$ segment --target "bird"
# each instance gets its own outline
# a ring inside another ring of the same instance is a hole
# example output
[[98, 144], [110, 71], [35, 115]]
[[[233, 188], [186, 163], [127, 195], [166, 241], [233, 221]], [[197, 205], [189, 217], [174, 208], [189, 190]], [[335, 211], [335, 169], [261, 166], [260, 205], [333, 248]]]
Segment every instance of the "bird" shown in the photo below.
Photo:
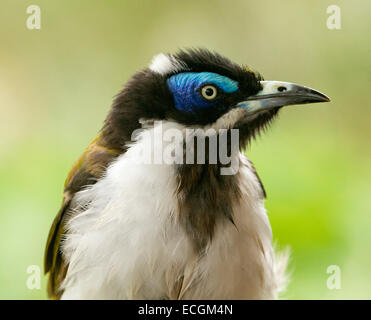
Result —
[[74, 164], [65, 181], [62, 205], [51, 226], [45, 249], [44, 268], [48, 278], [48, 294], [51, 299], [160, 299], [179, 300], [202, 299], [277, 299], [287, 283], [288, 252], [276, 251], [272, 238], [272, 231], [264, 204], [266, 193], [263, 184], [252, 163], [245, 154], [246, 147], [259, 135], [266, 130], [284, 106], [331, 101], [325, 94], [305, 86], [285, 81], [265, 81], [259, 73], [246, 65], [241, 65], [218, 53], [204, 48], [186, 48], [174, 53], [161, 53], [154, 56], [148, 67], [135, 73], [116, 96], [99, 133]]

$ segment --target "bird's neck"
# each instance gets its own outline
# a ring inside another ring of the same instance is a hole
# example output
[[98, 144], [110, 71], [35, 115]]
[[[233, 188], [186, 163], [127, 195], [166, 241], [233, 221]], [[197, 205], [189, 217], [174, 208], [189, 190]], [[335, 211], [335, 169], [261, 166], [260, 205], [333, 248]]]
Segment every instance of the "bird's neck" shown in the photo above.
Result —
[[[209, 129], [191, 128], [169, 121], [152, 121], [141, 123], [141, 129], [131, 131], [129, 139], [129, 132], [125, 133], [127, 142], [123, 141], [123, 137], [113, 130], [107, 124], [102, 136], [109, 145], [125, 145], [128, 149], [132, 143], [139, 143], [144, 140], [143, 158], [137, 160], [150, 164], [168, 165], [170, 170], [175, 171], [176, 186], [176, 195], [179, 221], [190, 238], [196, 251], [201, 253], [212, 240], [217, 223], [234, 223], [234, 209], [241, 200], [241, 176], [240, 171], [245, 165], [241, 159], [241, 154], [239, 148], [239, 137], [233, 135], [232, 130], [213, 131]], [[250, 172], [259, 180], [251, 164]]]
[[[152, 139], [148, 145], [152, 146], [153, 150], [143, 150], [148, 156], [146, 161], [169, 165], [174, 172], [177, 186], [176, 195], [179, 221], [192, 241], [196, 251], [202, 252], [212, 240], [217, 223], [233, 223], [233, 209], [240, 202], [241, 194], [239, 182], [241, 162], [241, 154], [238, 147], [238, 136], [234, 137], [230, 130], [217, 131], [187, 128], [175, 122], [154, 122], [144, 124], [143, 129], [138, 136], [138, 141]], [[232, 144], [237, 144], [237, 147]]]

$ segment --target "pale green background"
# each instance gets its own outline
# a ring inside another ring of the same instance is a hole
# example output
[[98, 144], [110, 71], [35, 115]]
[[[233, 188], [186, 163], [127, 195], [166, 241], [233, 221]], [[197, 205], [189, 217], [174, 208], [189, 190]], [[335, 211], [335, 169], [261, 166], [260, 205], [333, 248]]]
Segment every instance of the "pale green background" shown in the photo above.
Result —
[[[268, 192], [267, 207], [278, 247], [290, 246], [292, 250], [290, 268], [292, 275], [285, 297], [292, 299], [308, 299], [371, 298], [371, 248], [370, 97], [371, 1], [329, 1], [331, 0], [302, 1], [225, 1], [162, 1], [46, 0], [42, 1], [0, 0], [0, 299], [46, 299], [44, 276], [41, 290], [29, 290], [25, 287], [28, 265], [42, 265], [43, 250], [50, 224], [60, 205], [63, 182], [69, 167], [98, 131], [115, 95], [134, 72], [147, 66], [153, 55], [162, 51], [171, 52], [186, 46], [201, 46], [214, 49], [240, 63], [245, 63], [260, 71], [266, 79], [290, 81], [310, 86], [326, 93], [333, 99], [331, 103], [286, 108], [269, 130], [249, 148], [248, 153], [255, 164]], [[342, 30], [326, 29], [326, 6], [336, 3], [342, 10]], [[26, 29], [26, 7], [32, 4], [40, 5], [42, 12], [42, 30]], [[341, 267], [341, 289], [333, 291], [326, 288], [327, 268], [330, 264]]]

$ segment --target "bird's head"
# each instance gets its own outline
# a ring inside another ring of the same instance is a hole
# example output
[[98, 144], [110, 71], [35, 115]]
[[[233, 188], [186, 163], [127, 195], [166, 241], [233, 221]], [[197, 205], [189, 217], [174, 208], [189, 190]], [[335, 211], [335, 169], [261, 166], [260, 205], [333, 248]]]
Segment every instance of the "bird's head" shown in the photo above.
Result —
[[240, 129], [240, 138], [247, 141], [268, 124], [282, 106], [331, 101], [327, 96], [313, 89], [293, 83], [277, 81], [263, 81], [262, 77], [245, 66], [241, 66], [218, 54], [204, 49], [191, 49], [173, 54], [160, 54], [154, 57], [149, 68], [135, 74], [116, 98], [110, 113], [106, 121], [105, 130], [113, 135], [115, 140], [122, 136], [127, 142], [132, 131], [140, 127], [141, 120], [168, 120], [192, 127], [213, 127], [217, 129]]

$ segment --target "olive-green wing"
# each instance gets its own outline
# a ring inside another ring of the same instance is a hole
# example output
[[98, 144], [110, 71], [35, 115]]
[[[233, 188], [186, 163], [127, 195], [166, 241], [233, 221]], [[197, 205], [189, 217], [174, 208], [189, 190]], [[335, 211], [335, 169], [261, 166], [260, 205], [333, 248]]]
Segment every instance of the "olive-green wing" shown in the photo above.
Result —
[[49, 233], [46, 246], [44, 260], [44, 265], [45, 273], [49, 273], [48, 286], [48, 294], [50, 298], [59, 299], [62, 293], [59, 289], [60, 284], [63, 280], [66, 274], [68, 266], [64, 260], [60, 248], [62, 239], [65, 233], [65, 228], [68, 217], [66, 213], [71, 208], [71, 201], [75, 193], [81, 190], [83, 187], [94, 184], [100, 178], [111, 161], [124, 151], [111, 149], [104, 146], [101, 136], [97, 136], [88, 147], [85, 151], [75, 163], [68, 174], [64, 187], [63, 200], [62, 205], [57, 215], [54, 220]]

